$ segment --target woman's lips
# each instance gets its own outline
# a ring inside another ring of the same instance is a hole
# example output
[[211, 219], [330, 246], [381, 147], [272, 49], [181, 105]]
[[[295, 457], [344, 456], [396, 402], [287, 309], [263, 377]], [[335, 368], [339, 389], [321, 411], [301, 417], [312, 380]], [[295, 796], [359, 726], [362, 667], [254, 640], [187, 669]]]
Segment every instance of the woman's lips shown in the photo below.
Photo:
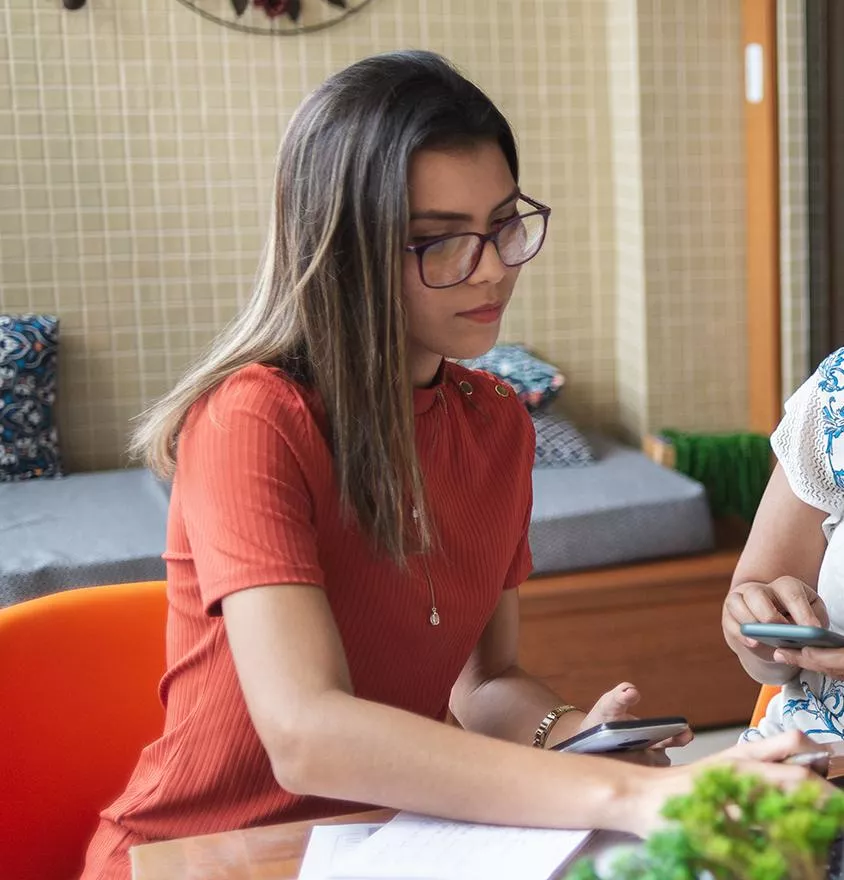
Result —
[[500, 319], [503, 309], [503, 305], [499, 304], [493, 305], [486, 305], [470, 311], [458, 313], [459, 316], [478, 323], [486, 324], [495, 322]]

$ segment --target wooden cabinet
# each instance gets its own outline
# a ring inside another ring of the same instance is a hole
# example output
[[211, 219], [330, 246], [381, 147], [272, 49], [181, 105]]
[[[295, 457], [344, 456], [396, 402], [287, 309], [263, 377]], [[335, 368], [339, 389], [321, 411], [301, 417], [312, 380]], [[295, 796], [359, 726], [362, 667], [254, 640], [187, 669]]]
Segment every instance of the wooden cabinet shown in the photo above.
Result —
[[520, 663], [528, 671], [540, 677], [567, 700], [587, 708], [603, 692], [625, 679], [637, 685], [644, 697], [636, 712], [642, 715], [685, 715], [695, 728], [741, 725], [749, 721], [759, 687], [745, 672], [723, 640], [720, 622], [721, 608], [738, 556], [738, 550], [723, 550], [699, 556], [593, 570], [531, 580], [521, 588]]

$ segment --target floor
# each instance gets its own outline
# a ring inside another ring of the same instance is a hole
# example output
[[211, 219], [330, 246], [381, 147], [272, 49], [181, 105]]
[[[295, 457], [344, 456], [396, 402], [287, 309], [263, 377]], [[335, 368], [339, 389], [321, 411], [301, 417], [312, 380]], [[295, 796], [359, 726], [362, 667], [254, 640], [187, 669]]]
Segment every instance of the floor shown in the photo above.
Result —
[[697, 733], [694, 740], [688, 745], [681, 749], [669, 749], [668, 752], [673, 764], [685, 764], [735, 745], [744, 727], [734, 727]]

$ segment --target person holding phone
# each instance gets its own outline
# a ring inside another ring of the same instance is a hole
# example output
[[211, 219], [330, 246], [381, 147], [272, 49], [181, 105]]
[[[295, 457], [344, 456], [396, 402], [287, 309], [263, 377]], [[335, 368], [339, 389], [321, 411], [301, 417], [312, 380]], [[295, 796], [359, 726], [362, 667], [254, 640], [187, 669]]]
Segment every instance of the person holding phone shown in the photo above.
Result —
[[[488, 97], [439, 56], [415, 50], [368, 58], [333, 76], [304, 101], [290, 124], [279, 152], [269, 239], [252, 300], [201, 361], [145, 417], [134, 446], [158, 472], [174, 475], [166, 551], [169, 607], [166, 673], [160, 686], [167, 713], [163, 736], [144, 750], [124, 793], [106, 810], [89, 849], [83, 879], [129, 880], [128, 847], [148, 841], [321, 816], [375, 804], [479, 822], [541, 826], [614, 828], [645, 834], [657, 825], [665, 798], [690, 789], [697, 766], [665, 768], [547, 750], [585, 727], [628, 718], [639, 692], [622, 683], [584, 713], [518, 668], [518, 586], [532, 571], [528, 540], [534, 436], [529, 416], [508, 386], [450, 361], [478, 356], [493, 346], [522, 267], [540, 253], [551, 209], [521, 189], [514, 133]], [[736, 748], [719, 756], [789, 787], [808, 777], [809, 769], [772, 763], [813, 747], [804, 737], [788, 735], [775, 741]], [[462, 727], [445, 724], [449, 706]]]
[[[750, 675], [758, 682], [782, 686], [780, 694], [772, 700], [760, 725], [743, 733], [743, 739], [755, 739], [793, 728], [822, 743], [844, 739], [844, 648], [835, 646], [844, 632], [844, 531], [840, 526], [844, 512], [844, 347], [828, 356], [785, 405], [785, 414], [771, 440], [777, 462], [755, 518], [723, 608], [722, 622], [725, 639]], [[780, 633], [746, 625], [784, 624], [827, 629], [838, 636], [794, 629]]]

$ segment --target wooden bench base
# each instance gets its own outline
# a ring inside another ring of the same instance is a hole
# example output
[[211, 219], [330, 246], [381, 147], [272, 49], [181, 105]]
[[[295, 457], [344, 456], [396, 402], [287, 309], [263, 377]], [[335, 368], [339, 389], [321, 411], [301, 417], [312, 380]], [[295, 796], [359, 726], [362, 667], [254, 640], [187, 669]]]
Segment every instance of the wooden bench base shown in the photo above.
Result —
[[750, 679], [723, 640], [720, 622], [721, 608], [739, 553], [731, 548], [699, 556], [594, 570], [528, 580], [521, 590], [520, 665], [541, 678], [567, 700], [587, 708], [602, 693], [623, 680], [634, 682], [644, 695], [636, 714], [654, 716], [683, 714], [696, 729], [747, 724], [760, 686]]

